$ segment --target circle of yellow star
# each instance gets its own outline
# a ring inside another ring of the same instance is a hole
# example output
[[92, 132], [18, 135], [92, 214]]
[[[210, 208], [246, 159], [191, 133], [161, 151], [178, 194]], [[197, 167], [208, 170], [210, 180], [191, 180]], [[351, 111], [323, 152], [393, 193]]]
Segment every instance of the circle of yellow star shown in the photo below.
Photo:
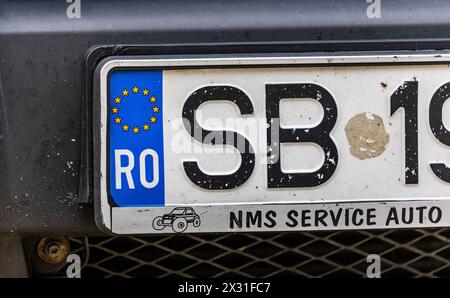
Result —
[[[141, 126], [135, 126], [133, 125], [123, 124], [123, 118], [119, 117], [119, 109], [116, 105], [111, 109], [113, 114], [117, 114], [114, 120], [116, 124], [122, 124], [121, 127], [124, 132], [132, 131], [134, 135], [135, 134], [139, 134], [140, 130], [145, 131], [149, 131], [151, 127], [149, 123], [145, 123]], [[136, 86], [135, 86], [130, 89], [124, 89], [121, 91], [122, 97], [129, 96], [131, 91], [133, 93], [138, 93], [142, 92], [142, 96], [149, 96], [150, 92], [148, 88], [142, 89]], [[122, 99], [120, 95], [113, 99], [116, 104], [121, 104]], [[152, 108], [153, 113], [159, 113], [160, 109], [156, 104]], [[151, 103], [156, 103], [157, 99], [153, 94], [149, 99]], [[157, 117], [153, 116], [149, 119], [151, 123], [157, 123]]]

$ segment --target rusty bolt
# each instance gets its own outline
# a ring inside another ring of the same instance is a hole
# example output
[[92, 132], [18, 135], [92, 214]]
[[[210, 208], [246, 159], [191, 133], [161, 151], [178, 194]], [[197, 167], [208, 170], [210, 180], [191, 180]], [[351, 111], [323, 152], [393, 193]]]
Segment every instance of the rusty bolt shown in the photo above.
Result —
[[58, 264], [66, 260], [68, 254], [70, 250], [69, 242], [66, 238], [62, 237], [58, 237], [54, 236], [55, 237], [45, 237], [40, 240], [37, 248], [40, 259], [44, 262], [50, 264]]

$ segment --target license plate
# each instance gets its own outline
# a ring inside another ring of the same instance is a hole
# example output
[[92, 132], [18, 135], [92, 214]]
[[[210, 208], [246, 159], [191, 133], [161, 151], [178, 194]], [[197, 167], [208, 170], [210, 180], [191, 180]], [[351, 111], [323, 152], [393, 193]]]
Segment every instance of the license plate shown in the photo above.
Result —
[[445, 103], [450, 94], [450, 56], [446, 53], [434, 54], [395, 55], [387, 54], [363, 56], [313, 56], [207, 57], [119, 57], [106, 59], [97, 68], [95, 82], [94, 134], [96, 213], [99, 226], [117, 234], [126, 234], [314, 230], [433, 227], [450, 226], [450, 130], [450, 105]]

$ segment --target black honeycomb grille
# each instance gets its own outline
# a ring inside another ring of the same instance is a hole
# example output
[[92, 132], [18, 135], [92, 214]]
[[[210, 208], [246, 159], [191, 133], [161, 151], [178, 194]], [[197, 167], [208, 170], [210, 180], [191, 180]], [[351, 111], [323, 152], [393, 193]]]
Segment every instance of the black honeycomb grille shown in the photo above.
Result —
[[366, 258], [369, 254], [379, 254], [382, 261], [382, 277], [450, 277], [450, 229], [430, 230], [350, 231], [326, 232], [256, 233], [154, 236], [138, 237], [101, 237], [88, 239], [88, 251], [83, 239], [71, 238], [72, 251], [88, 258], [82, 272], [82, 277], [226, 277], [230, 278], [241, 277], [332, 277], [365, 277], [367, 265]]

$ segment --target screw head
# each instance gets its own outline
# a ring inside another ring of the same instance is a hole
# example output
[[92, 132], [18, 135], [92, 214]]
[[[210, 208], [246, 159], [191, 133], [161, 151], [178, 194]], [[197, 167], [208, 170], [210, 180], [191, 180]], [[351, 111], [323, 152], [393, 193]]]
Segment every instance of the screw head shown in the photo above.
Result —
[[55, 237], [44, 237], [39, 241], [37, 249], [39, 258], [44, 262], [50, 264], [58, 264], [66, 260], [68, 254], [70, 250], [69, 242], [66, 238], [62, 237], [58, 237], [54, 236]]

